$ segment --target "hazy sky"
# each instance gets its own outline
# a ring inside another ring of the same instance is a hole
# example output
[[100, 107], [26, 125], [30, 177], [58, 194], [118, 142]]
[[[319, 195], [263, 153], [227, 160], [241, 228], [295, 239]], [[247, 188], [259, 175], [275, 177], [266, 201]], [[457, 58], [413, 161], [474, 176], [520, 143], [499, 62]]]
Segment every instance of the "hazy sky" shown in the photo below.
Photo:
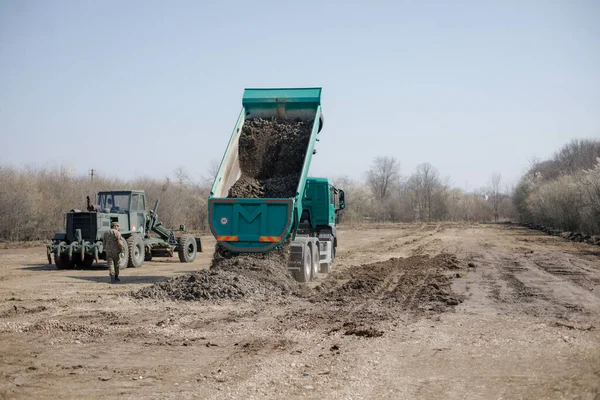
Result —
[[244, 87], [290, 87], [321, 86], [325, 125], [311, 169], [311, 175], [363, 177], [374, 157], [388, 155], [399, 159], [403, 175], [409, 175], [420, 162], [430, 162], [457, 186], [471, 189], [488, 184], [492, 172], [499, 171], [506, 180], [515, 180], [534, 157], [546, 158], [572, 138], [600, 137], [600, 1], [418, 1], [360, 2], [294, 1], [34, 1], [0, 0], [0, 165], [68, 166], [83, 174], [94, 167], [100, 174], [125, 178], [144, 176], [161, 178], [183, 165], [195, 180], [205, 173], [211, 160], [220, 160], [238, 115]]

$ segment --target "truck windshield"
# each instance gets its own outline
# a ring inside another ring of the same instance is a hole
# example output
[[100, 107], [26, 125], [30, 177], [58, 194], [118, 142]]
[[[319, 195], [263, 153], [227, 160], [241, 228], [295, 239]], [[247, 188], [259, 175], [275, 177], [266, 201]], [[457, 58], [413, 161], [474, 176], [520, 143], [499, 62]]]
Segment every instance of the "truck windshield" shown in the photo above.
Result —
[[99, 195], [99, 205], [102, 210], [106, 209], [110, 209], [110, 212], [125, 212], [129, 211], [129, 194], [124, 194], [103, 193]]

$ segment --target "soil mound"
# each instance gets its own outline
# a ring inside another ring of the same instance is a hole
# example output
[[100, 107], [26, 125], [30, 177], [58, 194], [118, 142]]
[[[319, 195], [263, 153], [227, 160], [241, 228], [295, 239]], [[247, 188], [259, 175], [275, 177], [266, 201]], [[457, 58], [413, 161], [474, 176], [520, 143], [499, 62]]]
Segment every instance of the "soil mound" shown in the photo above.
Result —
[[395, 324], [400, 315], [415, 317], [424, 314], [435, 314], [450, 311], [463, 300], [461, 296], [453, 292], [451, 286], [452, 279], [460, 276], [456, 271], [460, 263], [454, 255], [441, 254], [434, 257], [423, 255], [404, 258], [391, 258], [385, 261], [351, 267], [333, 273], [310, 293], [306, 293], [305, 298], [316, 306], [292, 311], [284, 318], [292, 322], [300, 329], [317, 329], [324, 326], [328, 327], [327, 334], [339, 332], [344, 334], [372, 338], [381, 336]]
[[298, 289], [298, 285], [287, 270], [287, 262], [289, 247], [286, 243], [276, 250], [265, 254], [259, 253], [249, 253], [233, 254], [217, 244], [215, 251], [212, 264], [209, 270], [203, 270], [157, 283], [132, 294], [137, 298], [147, 298], [191, 301], [198, 300], [204, 300], [265, 298], [291, 294]]

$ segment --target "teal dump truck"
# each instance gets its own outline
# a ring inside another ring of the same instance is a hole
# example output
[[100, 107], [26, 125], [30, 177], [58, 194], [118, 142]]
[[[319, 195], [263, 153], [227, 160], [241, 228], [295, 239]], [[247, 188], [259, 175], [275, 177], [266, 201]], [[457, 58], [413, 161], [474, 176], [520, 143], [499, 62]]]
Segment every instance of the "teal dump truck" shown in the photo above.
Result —
[[[271, 251], [289, 242], [290, 248], [290, 257], [288, 266], [297, 281], [306, 282], [315, 279], [319, 272], [330, 273], [335, 254], [337, 243], [336, 221], [338, 212], [345, 208], [344, 191], [336, 188], [325, 178], [307, 177], [318, 136], [323, 126], [323, 118], [321, 110], [321, 88], [296, 88], [292, 89], [246, 89], [243, 96], [242, 109], [232, 134], [210, 193], [208, 208], [210, 228], [219, 246], [233, 253], [263, 253]], [[230, 198], [229, 191], [243, 175], [240, 166], [240, 138], [245, 122], [256, 118], [275, 118], [286, 121], [304, 121], [312, 124], [306, 146], [296, 149], [304, 154], [303, 162], [297, 173], [297, 187], [291, 197], [281, 198]]]

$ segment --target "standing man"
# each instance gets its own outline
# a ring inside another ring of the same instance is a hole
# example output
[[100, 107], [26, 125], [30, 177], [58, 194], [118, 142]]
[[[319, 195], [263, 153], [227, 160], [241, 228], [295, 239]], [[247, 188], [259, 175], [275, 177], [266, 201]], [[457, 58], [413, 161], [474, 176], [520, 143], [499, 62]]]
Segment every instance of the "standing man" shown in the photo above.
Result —
[[106, 231], [103, 238], [110, 277], [111, 283], [120, 282], [119, 275], [119, 266], [121, 255], [124, 251], [124, 247], [122, 241], [122, 237], [119, 231], [119, 222], [113, 222], [110, 230]]

